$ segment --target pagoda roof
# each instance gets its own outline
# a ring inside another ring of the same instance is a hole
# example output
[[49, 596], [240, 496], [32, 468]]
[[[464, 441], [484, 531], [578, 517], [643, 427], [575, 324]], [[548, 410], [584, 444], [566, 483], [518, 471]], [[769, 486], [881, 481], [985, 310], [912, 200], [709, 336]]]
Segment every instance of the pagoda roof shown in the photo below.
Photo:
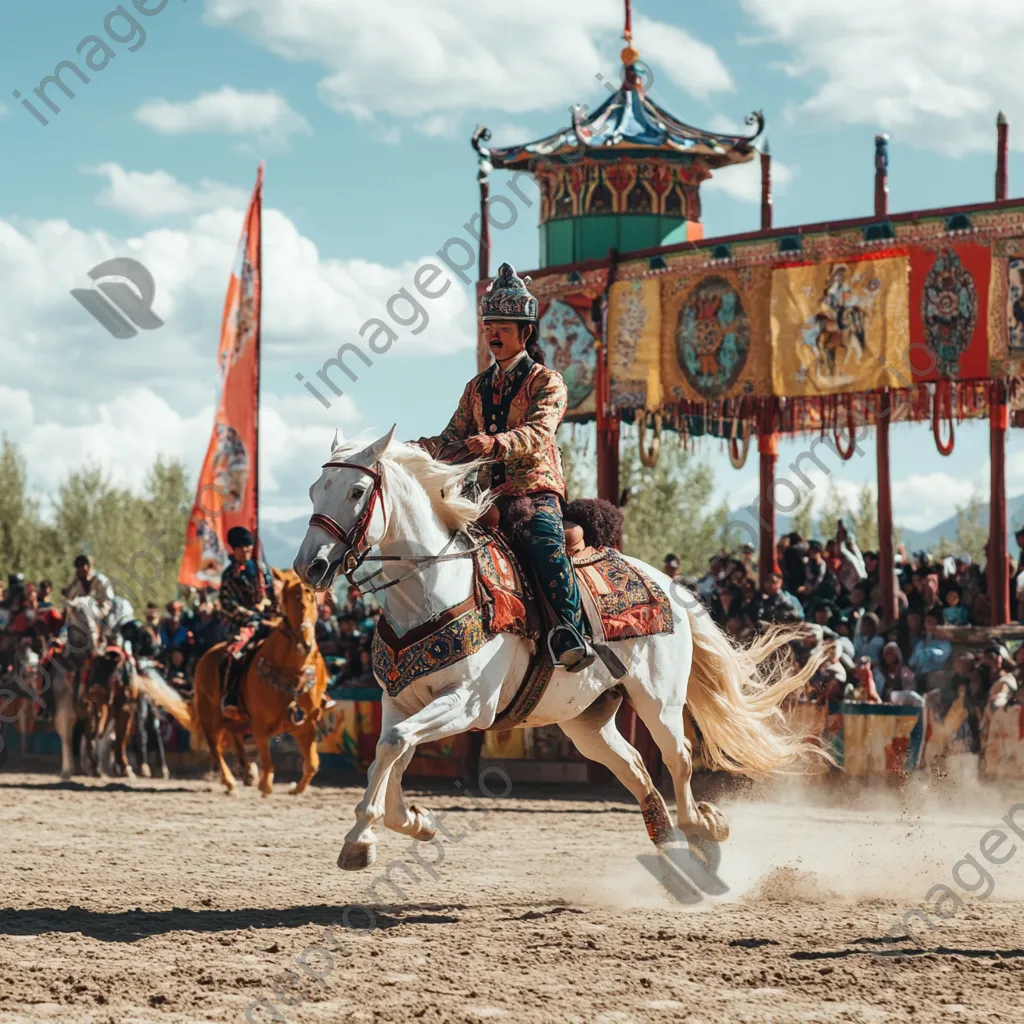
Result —
[[760, 111], [747, 116], [746, 123], [755, 127], [753, 134], [746, 136], [723, 134], [697, 128], [680, 121], [654, 102], [633, 79], [629, 79], [591, 115], [584, 106], [571, 107], [572, 124], [548, 136], [526, 144], [488, 149], [483, 145], [490, 137], [489, 130], [481, 126], [473, 133], [472, 144], [494, 169], [528, 169], [532, 161], [562, 157], [631, 157], [635, 159], [676, 159], [681, 155], [699, 156], [712, 168], [749, 161], [754, 155], [753, 143], [764, 131], [764, 117]]

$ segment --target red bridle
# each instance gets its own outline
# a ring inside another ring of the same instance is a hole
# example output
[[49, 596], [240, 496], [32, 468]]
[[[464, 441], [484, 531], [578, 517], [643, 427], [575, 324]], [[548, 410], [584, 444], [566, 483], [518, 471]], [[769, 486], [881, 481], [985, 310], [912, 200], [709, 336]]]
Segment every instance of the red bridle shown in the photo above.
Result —
[[387, 527], [386, 510], [383, 504], [382, 481], [382, 471], [353, 463], [332, 461], [322, 465], [322, 468], [352, 468], [368, 475], [373, 479], [373, 486], [369, 497], [362, 511], [357, 518], [351, 530], [347, 531], [335, 520], [326, 514], [314, 513], [309, 520], [309, 525], [318, 527], [336, 540], [347, 545], [347, 550], [340, 561], [344, 562], [343, 568], [347, 575], [353, 573], [372, 546], [365, 543], [375, 509], [379, 500], [381, 503], [385, 532]]

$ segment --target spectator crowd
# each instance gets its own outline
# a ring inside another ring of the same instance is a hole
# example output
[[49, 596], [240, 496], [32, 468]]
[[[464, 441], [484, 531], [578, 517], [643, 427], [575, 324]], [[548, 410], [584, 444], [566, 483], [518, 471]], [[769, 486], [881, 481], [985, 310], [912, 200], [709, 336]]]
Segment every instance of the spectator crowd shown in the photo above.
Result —
[[[989, 625], [990, 610], [984, 571], [966, 554], [936, 560], [922, 550], [911, 555], [901, 546], [897, 549], [895, 589], [898, 619], [885, 630], [877, 551], [861, 552], [855, 539], [840, 520], [834, 537], [823, 541], [791, 533], [778, 540], [777, 570], [767, 575], [764, 587], [760, 586], [753, 546], [745, 544], [738, 556], [718, 554], [701, 577], [680, 579], [695, 591], [711, 617], [731, 637], [742, 644], [772, 625], [805, 624], [804, 639], [792, 643], [797, 661], [803, 663], [824, 644], [825, 664], [800, 699], [819, 702], [849, 700], [909, 705], [930, 704], [943, 715], [959, 696], [965, 702], [970, 749], [978, 750], [992, 711], [1019, 700], [1024, 673], [1024, 644], [1013, 657], [994, 634], [976, 650], [954, 650], [946, 626]], [[680, 560], [671, 554], [665, 558], [664, 572], [678, 579]], [[1024, 529], [1016, 535], [1024, 550]]]

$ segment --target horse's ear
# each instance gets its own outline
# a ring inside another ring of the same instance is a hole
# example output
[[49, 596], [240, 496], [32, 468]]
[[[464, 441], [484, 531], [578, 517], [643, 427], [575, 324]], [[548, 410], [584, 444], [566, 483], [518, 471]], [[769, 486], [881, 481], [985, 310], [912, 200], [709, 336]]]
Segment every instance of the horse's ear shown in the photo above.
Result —
[[274, 567], [271, 567], [271, 572], [272, 576], [276, 581], [280, 582], [284, 582], [286, 577], [282, 571]]
[[393, 437], [396, 428], [394, 424], [389, 432], [356, 455], [352, 457], [351, 461], [369, 467], [375, 465], [386, 451]]
[[334, 437], [331, 448], [331, 454], [333, 454], [341, 445], [343, 441], [343, 436], [340, 429], [336, 428]]

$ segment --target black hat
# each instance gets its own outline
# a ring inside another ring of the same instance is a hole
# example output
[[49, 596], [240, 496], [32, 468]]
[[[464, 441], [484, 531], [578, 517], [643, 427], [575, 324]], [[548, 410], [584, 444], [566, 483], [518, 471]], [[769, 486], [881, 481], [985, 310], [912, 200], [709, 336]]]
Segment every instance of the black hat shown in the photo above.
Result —
[[249, 530], [242, 526], [235, 526], [230, 529], [227, 534], [227, 543], [229, 547], [233, 548], [250, 546], [254, 544], [254, 539], [253, 535]]

